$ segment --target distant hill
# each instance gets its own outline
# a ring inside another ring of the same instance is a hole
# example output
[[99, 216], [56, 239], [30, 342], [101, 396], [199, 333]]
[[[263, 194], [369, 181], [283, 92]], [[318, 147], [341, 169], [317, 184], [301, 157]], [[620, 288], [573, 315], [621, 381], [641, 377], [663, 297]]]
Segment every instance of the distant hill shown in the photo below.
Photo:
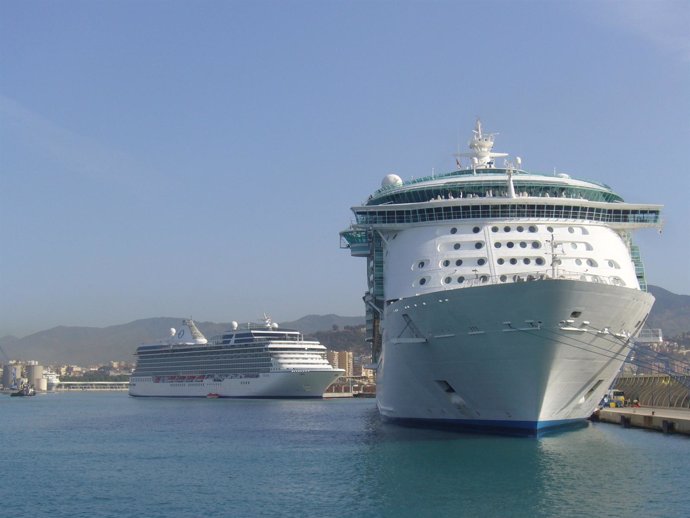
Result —
[[[165, 337], [169, 328], [179, 326], [182, 318], [159, 317], [139, 320], [125, 324], [101, 328], [60, 326], [21, 338], [9, 336], [0, 339], [0, 346], [11, 359], [36, 360], [44, 364], [68, 364], [89, 365], [103, 363], [114, 360], [133, 361], [136, 347], [141, 343], [152, 342]], [[282, 326], [298, 330], [320, 340], [328, 347], [335, 349], [366, 350], [360, 339], [361, 332], [344, 328], [364, 325], [364, 317], [346, 317], [331, 314], [327, 315], [308, 315], [292, 322], [279, 322]], [[690, 331], [690, 296], [675, 294], [656, 286], [649, 286], [649, 291], [657, 298], [647, 323], [648, 328], [662, 328], [665, 337], [670, 338]], [[209, 338], [230, 329], [230, 323], [197, 322], [199, 329]], [[5, 360], [0, 356], [0, 362]]]
[[659, 328], [663, 330], [663, 334], [667, 338], [678, 336], [685, 332], [690, 332], [690, 296], [686, 295], [677, 295], [660, 287], [649, 285], [649, 292], [653, 294], [656, 299], [654, 306], [647, 321], [646, 326], [650, 328]]
[[[167, 336], [169, 328], [178, 328], [183, 318], [159, 317], [134, 321], [129, 323], [102, 328], [61, 326], [36, 333], [20, 339], [12, 336], [0, 338], [0, 346], [11, 359], [36, 360], [43, 364], [68, 364], [87, 365], [98, 364], [116, 360], [133, 361], [136, 347], [142, 343], [153, 342]], [[323, 330], [332, 330], [334, 325], [341, 327], [364, 324], [364, 317], [345, 317], [331, 315], [309, 315], [293, 322], [280, 322], [281, 326], [299, 330], [308, 335]], [[230, 323], [196, 322], [200, 330], [209, 338], [230, 329]], [[0, 356], [0, 362], [5, 361]]]

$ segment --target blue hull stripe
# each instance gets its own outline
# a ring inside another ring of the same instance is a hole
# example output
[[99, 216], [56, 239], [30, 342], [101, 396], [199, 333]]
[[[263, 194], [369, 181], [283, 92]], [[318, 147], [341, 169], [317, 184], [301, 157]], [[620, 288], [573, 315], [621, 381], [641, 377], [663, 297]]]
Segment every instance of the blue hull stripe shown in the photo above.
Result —
[[587, 426], [587, 420], [580, 419], [542, 421], [520, 421], [498, 420], [462, 420], [428, 419], [396, 418], [382, 416], [384, 420], [405, 426], [421, 428], [428, 428], [492, 434], [526, 436], [538, 436], [563, 430]]

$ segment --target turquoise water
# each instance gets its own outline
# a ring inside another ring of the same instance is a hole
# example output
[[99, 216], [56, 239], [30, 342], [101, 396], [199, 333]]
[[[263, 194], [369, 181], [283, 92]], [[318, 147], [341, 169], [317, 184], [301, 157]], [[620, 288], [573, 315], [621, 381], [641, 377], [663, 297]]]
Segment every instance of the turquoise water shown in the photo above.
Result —
[[537, 439], [470, 435], [402, 428], [380, 422], [373, 400], [197, 400], [130, 398], [124, 393], [59, 393], [27, 398], [0, 397], [0, 464], [4, 476], [0, 488], [0, 516], [100, 517], [275, 516], [336, 517], [440, 517], [449, 516], [514, 517], [627, 516], [644, 517], [688, 516], [690, 508], [690, 439], [602, 424]]

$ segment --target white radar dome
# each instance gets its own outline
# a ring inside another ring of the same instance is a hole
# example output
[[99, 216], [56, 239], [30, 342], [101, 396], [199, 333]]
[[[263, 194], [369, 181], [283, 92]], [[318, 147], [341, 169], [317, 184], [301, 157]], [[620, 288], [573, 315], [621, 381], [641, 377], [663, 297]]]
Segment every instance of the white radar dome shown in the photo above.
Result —
[[402, 185], [403, 183], [402, 179], [398, 175], [394, 174], [387, 174], [383, 179], [381, 183], [382, 187], [397, 187]]
[[176, 335], [176, 329], [174, 328], [170, 328], [169, 332], [171, 337]]
[[232, 321], [231, 323], [231, 327], [233, 331], [237, 330], [238, 327], [238, 323], [236, 321]]
[[278, 329], [279, 328], [279, 324], [277, 323], [272, 323], [271, 327], [274, 329]]

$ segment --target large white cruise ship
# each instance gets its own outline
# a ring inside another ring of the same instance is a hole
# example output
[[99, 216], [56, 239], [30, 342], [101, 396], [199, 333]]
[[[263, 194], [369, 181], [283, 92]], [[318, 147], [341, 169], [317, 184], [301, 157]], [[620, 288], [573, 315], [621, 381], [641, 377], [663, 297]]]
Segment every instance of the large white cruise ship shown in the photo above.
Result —
[[345, 371], [331, 367], [326, 358], [326, 348], [318, 342], [304, 340], [301, 332], [281, 328], [267, 319], [263, 325], [248, 324], [244, 329], [233, 321], [232, 330], [208, 341], [191, 320], [185, 320], [179, 330], [171, 329], [170, 337], [155, 344], [139, 346], [136, 351], [137, 365], [130, 379], [129, 394], [135, 396], [184, 397], [285, 398], [321, 398], [327, 387]]
[[[508, 155], [492, 151], [495, 135], [484, 133], [478, 120], [469, 152], [457, 155], [458, 170], [404, 182], [394, 173], [384, 177], [381, 188], [353, 210], [357, 220], [341, 234], [341, 246], [367, 261], [368, 290], [364, 297], [367, 315], [367, 331], [377, 372], [377, 402], [380, 413], [387, 419], [409, 424], [535, 435], [555, 428], [582, 422], [592, 413], [620, 369], [634, 337], [642, 328], [655, 299], [646, 290], [643, 266], [630, 234], [633, 229], [661, 226], [659, 205], [628, 204], [605, 184], [575, 179], [566, 174], [542, 175], [522, 170], [520, 158], [506, 159], [503, 167], [497, 167], [494, 160]], [[459, 160], [470, 159], [464, 168]]]

